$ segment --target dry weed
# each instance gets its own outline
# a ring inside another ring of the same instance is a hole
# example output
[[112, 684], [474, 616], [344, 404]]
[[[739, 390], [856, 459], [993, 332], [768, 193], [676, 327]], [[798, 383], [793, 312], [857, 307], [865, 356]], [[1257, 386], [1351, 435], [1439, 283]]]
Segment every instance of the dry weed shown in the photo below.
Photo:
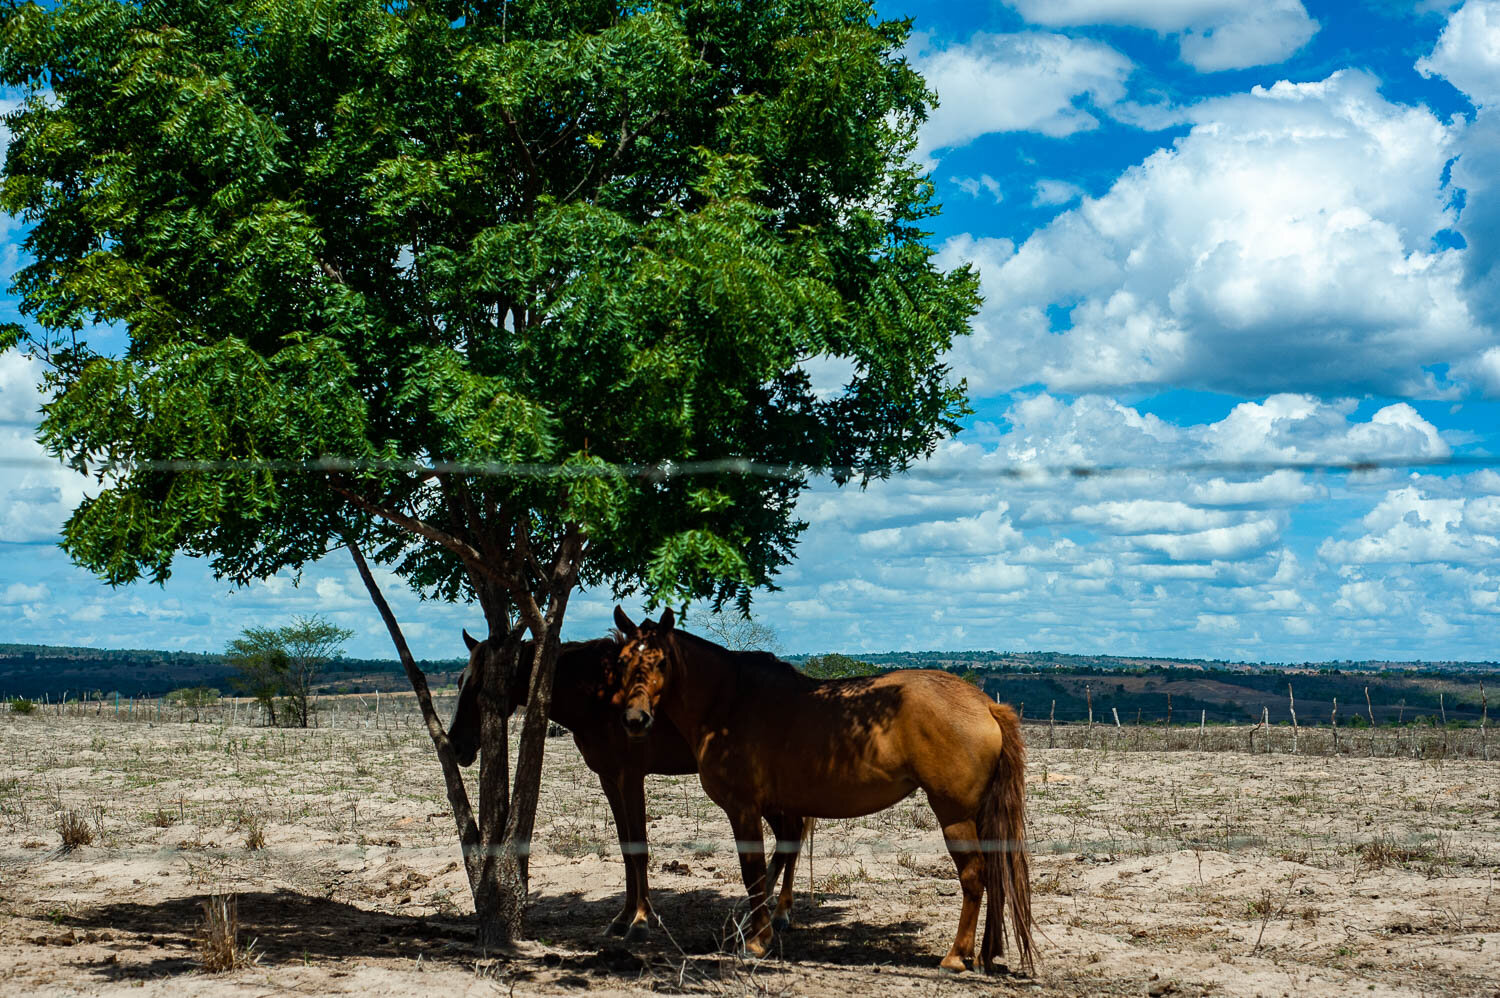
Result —
[[238, 938], [239, 932], [237, 909], [237, 896], [216, 894], [203, 902], [204, 918], [198, 941], [201, 966], [210, 973], [221, 973], [252, 965], [259, 959], [254, 952], [255, 941], [241, 949]]
[[264, 830], [264, 822], [261, 816], [255, 813], [248, 813], [243, 817], [242, 825], [245, 835], [245, 848], [249, 851], [257, 851], [263, 849], [266, 844]]
[[75, 810], [67, 809], [59, 813], [58, 831], [61, 837], [63, 851], [71, 851], [81, 846], [91, 845], [96, 833], [86, 817]]
[[1376, 838], [1360, 845], [1357, 849], [1361, 862], [1370, 869], [1381, 869], [1388, 866], [1402, 865], [1432, 858], [1430, 851], [1421, 847], [1401, 846], [1389, 834], [1381, 834]]

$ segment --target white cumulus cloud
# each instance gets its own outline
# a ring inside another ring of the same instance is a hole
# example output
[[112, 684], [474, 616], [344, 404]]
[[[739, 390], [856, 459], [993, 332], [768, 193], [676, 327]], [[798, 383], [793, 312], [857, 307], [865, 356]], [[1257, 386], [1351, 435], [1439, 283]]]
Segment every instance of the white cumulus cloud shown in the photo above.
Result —
[[1043, 32], [1012, 34], [977, 33], [966, 42], [936, 47], [927, 36], [915, 35], [909, 56], [939, 97], [939, 105], [920, 129], [918, 156], [930, 160], [935, 151], [962, 146], [983, 135], [996, 132], [1031, 131], [1058, 138], [1097, 127], [1098, 119], [1084, 106], [1106, 107], [1125, 97], [1124, 83], [1134, 67], [1129, 59], [1104, 43]]
[[1451, 15], [1433, 51], [1416, 63], [1417, 70], [1425, 76], [1442, 76], [1467, 95], [1476, 106], [1492, 105], [1500, 100], [1500, 3], [1493, 0], [1469, 0]]
[[1067, 391], [1167, 385], [1215, 389], [1252, 397], [1280, 390], [1326, 395], [1377, 393], [1430, 397], [1458, 392], [1428, 370], [1496, 346], [1492, 332], [1474, 317], [1464, 299], [1461, 250], [1434, 248], [1433, 237], [1457, 219], [1442, 179], [1461, 127], [1381, 97], [1373, 76], [1343, 71], [1316, 83], [1282, 83], [1189, 107], [1192, 132], [1123, 173], [1105, 195], [1064, 212], [1017, 247], [1006, 240], [954, 238], [941, 251], [945, 263], [974, 259], [980, 267], [986, 301], [972, 336], [956, 344], [952, 361], [981, 396], [1036, 383]]
[[1273, 64], [1286, 60], [1316, 34], [1319, 26], [1299, 0], [1109, 0], [1005, 0], [1031, 23], [1048, 26], [1119, 25], [1141, 27], [1178, 40], [1181, 58], [1196, 69], [1206, 72]]

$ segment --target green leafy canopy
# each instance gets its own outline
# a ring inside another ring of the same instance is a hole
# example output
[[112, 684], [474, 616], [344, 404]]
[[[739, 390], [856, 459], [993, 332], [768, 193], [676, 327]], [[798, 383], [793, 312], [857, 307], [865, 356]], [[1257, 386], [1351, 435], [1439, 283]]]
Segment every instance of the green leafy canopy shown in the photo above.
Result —
[[[816, 469], [859, 480], [900, 470], [953, 430], [967, 407], [940, 358], [978, 307], [972, 270], [939, 271], [920, 226], [935, 211], [930, 184], [909, 157], [932, 95], [899, 54], [910, 25], [876, 20], [872, 4], [850, 0], [614, 4], [589, 0], [392, 4], [338, 0], [68, 0], [54, 5], [0, 4], [0, 82], [31, 94], [12, 115], [0, 206], [29, 222], [28, 263], [14, 281], [29, 327], [0, 333], [49, 361], [52, 396], [40, 434], [52, 451], [81, 469], [107, 473], [66, 524], [65, 547], [110, 583], [167, 578], [176, 552], [206, 555], [220, 575], [241, 582], [305, 563], [353, 536], [430, 597], [475, 596], [509, 616], [520, 584], [537, 590], [568, 543], [579, 553], [579, 580], [676, 601], [698, 596], [744, 600], [790, 560], [799, 530], [794, 501]], [[799, 469], [788, 476], [628, 474], [620, 468], [731, 456]], [[801, 365], [816, 357], [847, 358], [853, 375], [842, 391], [819, 397]], [[106, 353], [91, 347], [88, 331], [102, 323], [128, 332], [128, 348]], [[547, 476], [469, 474], [475, 464], [560, 468]]]

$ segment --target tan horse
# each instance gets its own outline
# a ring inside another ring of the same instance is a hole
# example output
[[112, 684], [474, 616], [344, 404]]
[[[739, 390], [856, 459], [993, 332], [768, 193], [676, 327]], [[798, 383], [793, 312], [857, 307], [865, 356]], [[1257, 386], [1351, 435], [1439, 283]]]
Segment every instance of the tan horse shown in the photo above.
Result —
[[625, 641], [620, 648], [620, 688], [614, 698], [628, 732], [646, 738], [663, 720], [672, 723], [692, 747], [704, 791], [726, 811], [738, 844], [743, 877], [752, 905], [746, 949], [763, 955], [773, 935], [765, 898], [766, 869], [759, 817], [765, 810], [832, 818], [861, 816], [889, 807], [919, 788], [925, 790], [958, 870], [963, 897], [956, 938], [941, 966], [959, 972], [972, 963], [980, 899], [989, 892], [980, 965], [989, 970], [993, 956], [1005, 950], [1004, 906], [1009, 902], [1011, 927], [1023, 966], [1032, 967], [1032, 925], [1026, 844], [1024, 747], [1016, 713], [958, 677], [932, 670], [895, 671], [872, 677], [824, 682], [813, 680], [767, 654], [734, 652], [676, 629], [671, 611], [638, 627], [617, 607], [614, 618]]
[[[680, 775], [696, 773], [696, 760], [681, 735], [669, 722], [653, 726], [648, 738], [629, 738], [618, 720], [618, 710], [610, 704], [610, 672], [614, 666], [619, 644], [610, 638], [562, 645], [558, 654], [549, 719], [570, 729], [586, 765], [597, 775], [613, 814], [626, 871], [626, 889], [623, 906], [606, 930], [633, 943], [647, 938], [652, 910], [649, 898], [647, 828], [644, 783], [646, 774]], [[461, 766], [474, 763], [480, 748], [480, 695], [484, 670], [493, 666], [496, 642], [476, 640], [465, 631], [463, 636], [471, 657], [459, 680], [459, 696], [448, 734]], [[805, 831], [803, 819], [772, 812], [766, 816], [777, 838], [777, 852], [769, 879], [773, 882], [784, 864], [784, 881], [776, 912], [778, 928], [789, 924], [797, 856]], [[512, 710], [525, 703], [530, 681], [532, 644], [522, 644], [519, 663], [509, 681], [507, 697]]]

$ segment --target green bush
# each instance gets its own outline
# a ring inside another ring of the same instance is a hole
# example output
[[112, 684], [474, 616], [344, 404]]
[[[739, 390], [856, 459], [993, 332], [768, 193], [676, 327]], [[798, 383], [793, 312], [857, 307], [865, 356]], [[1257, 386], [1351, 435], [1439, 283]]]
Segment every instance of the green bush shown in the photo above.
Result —
[[24, 715], [28, 715], [34, 712], [37, 706], [33, 700], [20, 697], [16, 697], [11, 700], [9, 704], [9, 708], [12, 713]]

